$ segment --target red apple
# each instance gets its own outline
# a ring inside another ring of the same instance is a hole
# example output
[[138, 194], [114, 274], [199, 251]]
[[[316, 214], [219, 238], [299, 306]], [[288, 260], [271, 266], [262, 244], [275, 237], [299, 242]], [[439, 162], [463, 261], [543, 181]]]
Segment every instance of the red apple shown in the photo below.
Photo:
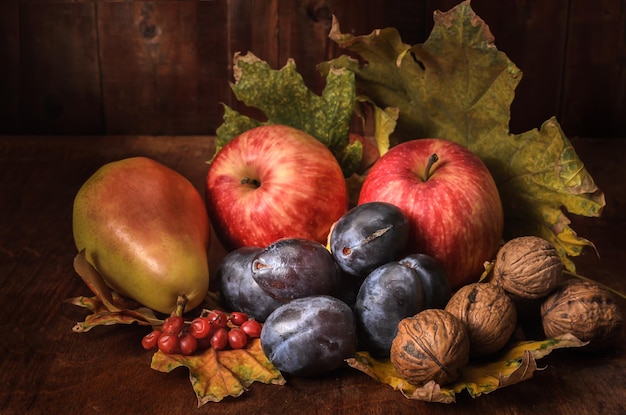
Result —
[[428, 254], [441, 262], [447, 272], [451, 288], [455, 289], [478, 279], [484, 269], [484, 262], [493, 259], [500, 245], [503, 231], [503, 211], [497, 188], [493, 178], [486, 166], [476, 155], [463, 146], [444, 139], [417, 139], [400, 144], [392, 148], [377, 161], [366, 177], [360, 193], [359, 204], [374, 201], [382, 201], [394, 204], [401, 208], [409, 218], [410, 228], [409, 247], [412, 252]]
[[325, 243], [332, 224], [348, 210], [348, 189], [339, 164], [328, 148], [312, 136], [298, 129], [281, 125], [267, 125], [248, 130], [235, 138], [221, 149], [212, 162], [207, 175], [206, 186], [206, 199], [207, 209], [216, 233], [226, 249], [230, 250], [245, 246], [259, 246], [264, 247], [281, 238], [303, 238]]

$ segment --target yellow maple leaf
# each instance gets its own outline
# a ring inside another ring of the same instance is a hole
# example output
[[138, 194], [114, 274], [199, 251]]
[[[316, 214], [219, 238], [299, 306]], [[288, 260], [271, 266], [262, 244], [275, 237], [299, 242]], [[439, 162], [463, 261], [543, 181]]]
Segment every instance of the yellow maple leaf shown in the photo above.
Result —
[[366, 352], [358, 352], [356, 357], [346, 360], [350, 366], [367, 374], [371, 377], [400, 391], [408, 398], [431, 402], [448, 403], [455, 402], [456, 394], [466, 390], [473, 397], [492, 392], [500, 388], [512, 385], [531, 378], [537, 369], [536, 361], [557, 349], [571, 347], [581, 347], [589, 343], [581, 341], [569, 334], [553, 338], [537, 341], [521, 341], [513, 344], [489, 361], [471, 361], [461, 372], [461, 376], [454, 383], [447, 385], [438, 385], [433, 380], [421, 386], [411, 385], [399, 375], [389, 359], [376, 359]]
[[262, 351], [259, 338], [252, 340], [246, 348], [242, 349], [225, 350], [217, 351], [213, 348], [209, 348], [201, 353], [188, 356], [177, 354], [165, 354], [158, 350], [153, 356], [151, 366], [155, 370], [168, 373], [179, 367], [185, 367], [189, 369], [189, 378], [197, 397], [199, 407], [209, 402], [218, 402], [229, 396], [235, 397], [239, 396], [254, 382], [260, 382], [268, 384], [281, 385], [286, 383], [280, 371], [274, 368]]

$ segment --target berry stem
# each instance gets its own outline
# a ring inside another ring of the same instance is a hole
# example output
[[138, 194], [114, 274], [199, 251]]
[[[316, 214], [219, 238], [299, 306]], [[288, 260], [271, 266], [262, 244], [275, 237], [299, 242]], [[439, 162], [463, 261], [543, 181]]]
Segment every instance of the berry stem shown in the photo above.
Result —
[[439, 160], [437, 155], [438, 154], [434, 153], [429, 156], [425, 171], [425, 174], [424, 181], [426, 181], [430, 178], [431, 174], [431, 169], [434, 164]]

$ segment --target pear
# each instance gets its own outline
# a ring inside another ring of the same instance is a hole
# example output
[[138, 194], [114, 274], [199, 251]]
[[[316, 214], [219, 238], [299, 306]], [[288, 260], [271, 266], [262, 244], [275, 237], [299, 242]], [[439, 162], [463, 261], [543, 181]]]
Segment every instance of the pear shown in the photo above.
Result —
[[112, 290], [153, 310], [168, 314], [175, 310], [179, 296], [186, 296], [185, 312], [202, 304], [208, 290], [209, 280], [208, 253], [211, 229], [203, 199], [195, 187], [183, 175], [147, 157], [132, 157], [108, 163], [99, 168], [81, 187], [76, 195], [73, 206], [73, 236], [78, 252], [84, 251], [85, 257]]

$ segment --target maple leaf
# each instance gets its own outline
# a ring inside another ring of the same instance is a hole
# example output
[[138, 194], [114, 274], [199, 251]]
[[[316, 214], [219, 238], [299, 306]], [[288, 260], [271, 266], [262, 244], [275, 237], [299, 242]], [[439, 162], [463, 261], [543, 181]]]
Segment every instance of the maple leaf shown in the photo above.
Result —
[[209, 402], [218, 402], [229, 396], [235, 397], [239, 396], [254, 382], [260, 382], [268, 384], [281, 385], [286, 383], [280, 371], [274, 368], [262, 351], [259, 338], [252, 340], [245, 349], [222, 350], [217, 352], [214, 348], [209, 348], [199, 354], [187, 356], [179, 354], [165, 354], [158, 350], [153, 356], [151, 366], [155, 370], [168, 373], [177, 368], [184, 367], [189, 368], [189, 378], [196, 395], [199, 407]]
[[403, 43], [397, 30], [393, 28], [379, 29], [364, 37], [341, 33], [338, 21], [334, 19], [329, 37], [340, 46], [359, 56], [360, 60], [344, 55], [318, 66], [323, 74], [331, 68], [345, 68], [355, 73], [357, 87], [379, 107], [399, 107], [399, 115], [391, 145], [411, 139], [427, 137], [445, 138], [466, 146], [481, 158], [490, 170], [498, 186], [504, 209], [506, 238], [530, 234], [544, 237], [555, 246], [568, 270], [574, 271], [574, 263], [567, 257], [579, 255], [584, 248], [594, 244], [575, 233], [565, 212], [591, 217], [600, 216], [605, 203], [604, 197], [583, 165], [555, 118], [548, 119], [540, 128], [518, 134], [509, 133], [510, 106], [522, 73], [494, 43], [494, 38], [485, 22], [475, 14], [467, 0], [448, 11], [434, 13], [434, 28], [425, 43], [411, 46]]
[[400, 376], [389, 359], [376, 359], [366, 352], [358, 352], [356, 356], [347, 360], [348, 365], [367, 374], [378, 381], [402, 392], [407, 398], [431, 402], [454, 403], [457, 394], [465, 390], [473, 397], [492, 392], [498, 389], [518, 383], [531, 378], [537, 369], [536, 360], [540, 359], [557, 349], [575, 347], [581, 347], [589, 343], [581, 341], [570, 334], [539, 341], [523, 341], [515, 343], [500, 353], [491, 361], [472, 361], [462, 369], [459, 379], [448, 385], [440, 385], [431, 381], [422, 386], [416, 386], [409, 383]]

